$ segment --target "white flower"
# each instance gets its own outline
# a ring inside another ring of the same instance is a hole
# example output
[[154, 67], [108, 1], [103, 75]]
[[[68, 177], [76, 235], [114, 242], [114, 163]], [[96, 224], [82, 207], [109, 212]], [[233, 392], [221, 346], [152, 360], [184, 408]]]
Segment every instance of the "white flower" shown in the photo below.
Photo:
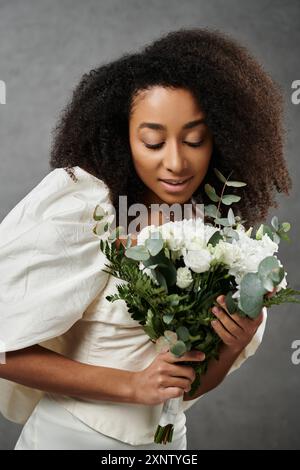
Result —
[[236, 244], [233, 244], [220, 240], [218, 244], [215, 247], [213, 251], [213, 256], [214, 260], [215, 260], [221, 263], [221, 262], [231, 267], [232, 267], [236, 264], [241, 260], [242, 255], [240, 247]]
[[188, 287], [193, 281], [192, 274], [189, 268], [185, 267], [181, 267], [177, 269], [177, 277], [176, 284], [179, 288], [184, 289]]
[[158, 227], [154, 225], [150, 225], [143, 228], [137, 235], [137, 244], [139, 245], [143, 245], [148, 238], [155, 237], [155, 233], [158, 233]]
[[196, 250], [190, 250], [184, 255], [184, 259], [185, 265], [191, 269], [193, 271], [197, 273], [201, 273], [206, 271], [209, 270], [212, 257], [208, 250], [206, 249], [200, 249]]

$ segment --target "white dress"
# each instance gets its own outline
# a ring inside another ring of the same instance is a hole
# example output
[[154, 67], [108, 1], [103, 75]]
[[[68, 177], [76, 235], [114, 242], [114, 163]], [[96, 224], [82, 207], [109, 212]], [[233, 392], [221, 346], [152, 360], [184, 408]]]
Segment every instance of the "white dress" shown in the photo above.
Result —
[[[102, 271], [107, 260], [99, 248], [99, 237], [92, 232], [95, 222], [92, 215], [97, 203], [112, 215], [112, 207], [108, 188], [104, 182], [76, 165], [73, 178], [62, 168], [54, 169], [14, 207], [0, 225], [0, 349], [7, 352], [39, 344], [73, 359], [84, 363], [127, 370], [142, 370], [150, 364], [157, 354], [154, 346], [139, 324], [131, 318], [124, 301], [108, 302], [105, 297], [116, 292], [116, 286], [120, 281]], [[162, 405], [151, 406], [79, 399], [67, 396], [44, 393], [0, 378], [0, 410], [6, 418], [25, 425], [16, 448], [25, 449], [105, 449], [161, 449], [161, 445], [153, 444], [153, 437], [162, 409]], [[201, 397], [182, 403], [175, 425], [173, 443], [163, 448], [186, 449], [185, 411]], [[264, 319], [252, 340], [236, 360], [228, 373], [234, 371], [250, 356], [254, 354], [261, 342], [265, 327], [267, 312], [264, 307]]]

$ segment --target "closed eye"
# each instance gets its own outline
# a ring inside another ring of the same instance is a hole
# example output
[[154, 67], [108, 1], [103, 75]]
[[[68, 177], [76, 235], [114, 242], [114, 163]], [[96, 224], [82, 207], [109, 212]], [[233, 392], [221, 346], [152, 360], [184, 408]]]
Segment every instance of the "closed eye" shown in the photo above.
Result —
[[[162, 148], [162, 147], [164, 144], [164, 142], [161, 143], [156, 144], [152, 144], [154, 145], [144, 143], [145, 146], [150, 149], [156, 150]], [[195, 148], [196, 147], [200, 147], [202, 145], [203, 141], [202, 139], [201, 141], [197, 142], [188, 142], [184, 141], [184, 143], [191, 147]]]

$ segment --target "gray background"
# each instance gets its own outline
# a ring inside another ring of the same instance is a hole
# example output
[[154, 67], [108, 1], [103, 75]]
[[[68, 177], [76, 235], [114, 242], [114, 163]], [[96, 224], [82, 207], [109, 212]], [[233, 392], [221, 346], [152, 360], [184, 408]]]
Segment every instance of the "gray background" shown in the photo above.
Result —
[[[286, 99], [286, 118], [287, 134], [286, 157], [295, 184], [290, 197], [277, 197], [281, 207], [276, 212], [280, 220], [289, 220], [292, 225], [292, 245], [282, 243], [279, 255], [284, 263], [293, 287], [300, 289], [298, 272], [299, 252], [299, 197], [297, 185], [300, 176], [299, 155], [300, 138], [299, 134], [300, 106], [291, 104], [291, 82], [300, 78], [299, 59], [300, 37], [300, 0], [277, 1], [242, 0], [189, 0], [148, 1], [126, 0], [99, 1], [93, 0], [0, 0], [0, 79], [7, 83], [7, 104], [0, 106], [0, 136], [1, 148], [0, 171], [0, 220], [48, 173], [48, 163], [51, 132], [60, 111], [82, 74], [104, 61], [116, 58], [122, 53], [139, 47], [164, 32], [184, 26], [215, 27], [230, 33], [247, 45], [283, 87]], [[270, 313], [264, 340], [257, 353], [218, 387], [200, 400], [188, 413], [188, 441], [190, 449], [280, 449], [300, 449], [300, 367], [291, 363], [291, 343], [300, 337], [300, 306], [289, 304], [283, 307], [274, 307]], [[21, 427], [0, 418], [0, 449], [12, 449], [20, 432]]]

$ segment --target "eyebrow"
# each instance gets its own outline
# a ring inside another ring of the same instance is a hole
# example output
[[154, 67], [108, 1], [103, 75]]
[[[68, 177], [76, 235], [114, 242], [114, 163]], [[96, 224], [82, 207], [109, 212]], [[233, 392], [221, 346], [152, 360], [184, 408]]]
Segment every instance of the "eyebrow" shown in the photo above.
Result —
[[[166, 126], [163, 125], [158, 123], [148, 122], [143, 122], [139, 125], [138, 129], [145, 128], [145, 127], [156, 130], [166, 130]], [[205, 123], [205, 119], [203, 118], [197, 120], [191, 121], [187, 123], [183, 126], [183, 129], [190, 129], [195, 127], [201, 124], [203, 124]]]

